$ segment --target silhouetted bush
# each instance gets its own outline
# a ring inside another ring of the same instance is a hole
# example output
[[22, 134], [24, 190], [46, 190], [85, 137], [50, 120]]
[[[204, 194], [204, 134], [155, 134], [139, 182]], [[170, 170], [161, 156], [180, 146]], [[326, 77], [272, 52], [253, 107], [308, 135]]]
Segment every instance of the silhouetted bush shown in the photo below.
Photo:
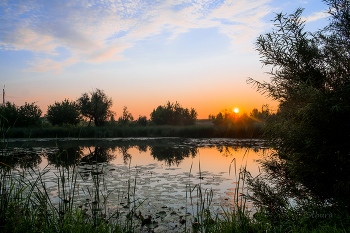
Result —
[[71, 102], [69, 100], [66, 99], [60, 103], [56, 101], [54, 105], [49, 105], [48, 108], [47, 112], [46, 117], [51, 124], [53, 125], [57, 125], [62, 126], [63, 124], [67, 124], [76, 125], [80, 122], [81, 118], [80, 115], [79, 106], [74, 102], [75, 101]]

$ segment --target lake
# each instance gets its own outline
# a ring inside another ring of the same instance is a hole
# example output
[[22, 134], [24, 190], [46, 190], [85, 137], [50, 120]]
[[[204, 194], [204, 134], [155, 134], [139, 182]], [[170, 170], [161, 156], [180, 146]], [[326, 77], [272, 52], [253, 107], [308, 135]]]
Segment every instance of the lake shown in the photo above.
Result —
[[[241, 183], [238, 192], [237, 187], [240, 169], [245, 168], [251, 173], [253, 177], [258, 175], [260, 171], [258, 161], [265, 149], [264, 141], [255, 139], [223, 139], [219, 138], [203, 139], [165, 138], [128, 138], [84, 139], [67, 138], [63, 139], [9, 139], [3, 152], [6, 151], [6, 163], [14, 167], [29, 180], [41, 179], [53, 203], [59, 204], [74, 199], [74, 204], [86, 207], [96, 205], [95, 210], [109, 214], [118, 212], [118, 216], [130, 217], [130, 211], [135, 219], [149, 219], [138, 226], [146, 232], [149, 230], [157, 232], [182, 232], [185, 226], [194, 221], [195, 216], [207, 206], [213, 214], [232, 209], [238, 194], [246, 192]], [[62, 175], [66, 178], [63, 185]], [[11, 161], [7, 160], [11, 154]]]

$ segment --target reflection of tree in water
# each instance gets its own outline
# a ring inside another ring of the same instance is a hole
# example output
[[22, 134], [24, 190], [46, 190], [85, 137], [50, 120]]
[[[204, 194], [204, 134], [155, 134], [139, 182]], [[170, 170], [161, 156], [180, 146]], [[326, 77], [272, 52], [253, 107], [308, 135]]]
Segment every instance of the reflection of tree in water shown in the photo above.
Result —
[[263, 153], [266, 149], [259, 147], [254, 147], [250, 148], [241, 146], [216, 146], [216, 148], [220, 153], [223, 156], [228, 157], [233, 154], [233, 153], [243, 149], [247, 154], [250, 151], [254, 151], [255, 153], [260, 152], [262, 152]]
[[233, 152], [237, 152], [239, 148], [240, 149], [242, 148], [236, 147], [222, 146], [218, 146], [216, 147], [217, 149], [220, 153], [221, 154], [226, 157], [230, 156], [230, 154], [231, 156]]
[[135, 148], [139, 150], [139, 153], [144, 152], [146, 152], [148, 148], [148, 145], [136, 145]]
[[39, 152], [32, 149], [12, 149], [5, 151], [4, 149], [0, 155], [0, 162], [1, 162], [12, 167], [18, 167], [24, 169], [33, 168], [38, 166], [42, 161], [42, 160], [41, 156]]
[[170, 165], [168, 166], [174, 165], [178, 166], [183, 159], [186, 158], [190, 157], [194, 158], [198, 152], [198, 149], [195, 147], [183, 147], [179, 148], [169, 147], [153, 146], [151, 147], [150, 148], [150, 152], [153, 157], [159, 161], [164, 161], [166, 165]]
[[79, 155], [80, 147], [76, 146], [74, 147], [67, 147], [69, 148], [58, 147], [57, 151], [51, 153], [47, 153], [44, 155], [47, 159], [49, 165], [52, 165], [56, 167], [71, 167], [78, 164], [79, 162]]
[[90, 149], [93, 148], [93, 147], [88, 147], [89, 151], [89, 153], [85, 155], [85, 154], [81, 156], [83, 156], [81, 160], [81, 162], [94, 163], [98, 163], [109, 162], [115, 158], [114, 154], [113, 153], [114, 150], [110, 149], [112, 148], [98, 147], [94, 147], [94, 149], [95, 150]]
[[98, 163], [107, 162], [111, 161], [114, 157], [113, 153], [114, 149], [110, 148], [100, 147], [88, 147], [88, 153], [83, 154], [84, 148], [77, 146], [65, 148], [59, 147], [57, 152], [51, 153], [46, 153], [45, 156], [47, 159], [49, 165], [53, 165], [56, 167], [71, 167], [79, 164], [79, 162], [94, 163]]
[[125, 165], [127, 165], [131, 158], [131, 154], [128, 153], [128, 150], [133, 146], [128, 145], [126, 146], [122, 146], [118, 148], [119, 152], [123, 155], [123, 160]]

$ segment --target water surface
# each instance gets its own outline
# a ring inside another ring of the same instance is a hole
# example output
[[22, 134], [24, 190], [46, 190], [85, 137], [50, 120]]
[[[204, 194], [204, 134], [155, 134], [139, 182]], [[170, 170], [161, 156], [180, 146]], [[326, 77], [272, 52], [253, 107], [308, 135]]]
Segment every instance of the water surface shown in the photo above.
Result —
[[[223, 139], [193, 139], [171, 138], [130, 138], [82, 139], [68, 138], [64, 139], [37, 139], [33, 140], [21, 139], [9, 140], [7, 144], [7, 154], [13, 156], [12, 165], [19, 170], [25, 170], [29, 167], [35, 167], [35, 171], [47, 171], [43, 179], [50, 196], [54, 202], [62, 202], [62, 195], [57, 188], [58, 179], [57, 173], [76, 167], [79, 173], [77, 180], [78, 186], [75, 191], [76, 205], [82, 204], [93, 198], [92, 188], [96, 183], [96, 177], [102, 185], [98, 187], [101, 195], [108, 196], [108, 200], [105, 204], [105, 208], [109, 208], [110, 212], [117, 209], [126, 214], [131, 208], [127, 200], [131, 200], [137, 204], [137, 213], [146, 216], [151, 216], [153, 223], [147, 228], [157, 231], [182, 231], [183, 219], [192, 220], [198, 210], [199, 197], [198, 188], [200, 186], [201, 195], [210, 199], [210, 207], [213, 212], [222, 212], [223, 208], [228, 209], [233, 207], [240, 169], [245, 168], [254, 176], [259, 174], [258, 160], [265, 149], [263, 140]], [[239, 192], [246, 192], [242, 188]], [[33, 179], [38, 176], [33, 175]], [[71, 188], [68, 184], [67, 189]]]

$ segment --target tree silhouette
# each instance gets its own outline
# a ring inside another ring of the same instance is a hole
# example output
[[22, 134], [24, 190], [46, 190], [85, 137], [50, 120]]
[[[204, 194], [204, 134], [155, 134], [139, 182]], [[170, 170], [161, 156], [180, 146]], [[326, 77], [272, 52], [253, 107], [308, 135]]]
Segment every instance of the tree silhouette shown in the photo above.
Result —
[[350, 124], [349, 120], [350, 108], [350, 2], [345, 0], [328, 0], [330, 19], [330, 25], [314, 33], [304, 31], [304, 22], [301, 16], [303, 9], [297, 9], [292, 15], [278, 14], [274, 20], [275, 26], [272, 32], [259, 37], [256, 44], [257, 49], [261, 56], [261, 60], [264, 65], [273, 66], [270, 73], [271, 81], [262, 83], [249, 78], [247, 82], [255, 85], [260, 92], [265, 93], [280, 103], [278, 112], [274, 120], [269, 120], [265, 129], [265, 133], [274, 149], [271, 155], [272, 160], [265, 161], [265, 168], [274, 174], [275, 181], [280, 183], [286, 193], [297, 195], [311, 194], [314, 198], [332, 203], [343, 203], [349, 207], [350, 201], [350, 149], [349, 145], [350, 137]]
[[38, 105], [34, 103], [28, 104], [30, 103], [25, 103], [25, 105], [18, 107], [13, 103], [7, 102], [4, 106], [0, 106], [0, 110], [2, 126], [9, 127], [23, 127], [36, 126], [40, 125], [41, 121], [40, 117], [41, 117], [42, 112]]
[[75, 102], [71, 102], [67, 99], [66, 99], [60, 103], [56, 101], [54, 105], [49, 105], [48, 108], [47, 112], [46, 117], [51, 124], [53, 125], [57, 125], [62, 126], [63, 124], [67, 124], [76, 125], [80, 122], [81, 119], [80, 114], [79, 107]]
[[89, 126], [92, 120], [94, 122], [96, 126], [100, 126], [104, 124], [107, 120], [107, 119], [113, 115], [113, 113], [110, 109], [112, 106], [112, 99], [107, 96], [104, 92], [103, 90], [97, 89], [95, 91], [88, 93], [83, 93], [81, 97], [77, 100], [77, 102], [80, 108], [81, 114], [86, 117], [89, 118]]
[[122, 116], [118, 118], [118, 124], [124, 124], [122, 125], [128, 124], [128, 123], [133, 121], [134, 118], [133, 118], [132, 114], [128, 111], [126, 106], [123, 107], [123, 112]]

